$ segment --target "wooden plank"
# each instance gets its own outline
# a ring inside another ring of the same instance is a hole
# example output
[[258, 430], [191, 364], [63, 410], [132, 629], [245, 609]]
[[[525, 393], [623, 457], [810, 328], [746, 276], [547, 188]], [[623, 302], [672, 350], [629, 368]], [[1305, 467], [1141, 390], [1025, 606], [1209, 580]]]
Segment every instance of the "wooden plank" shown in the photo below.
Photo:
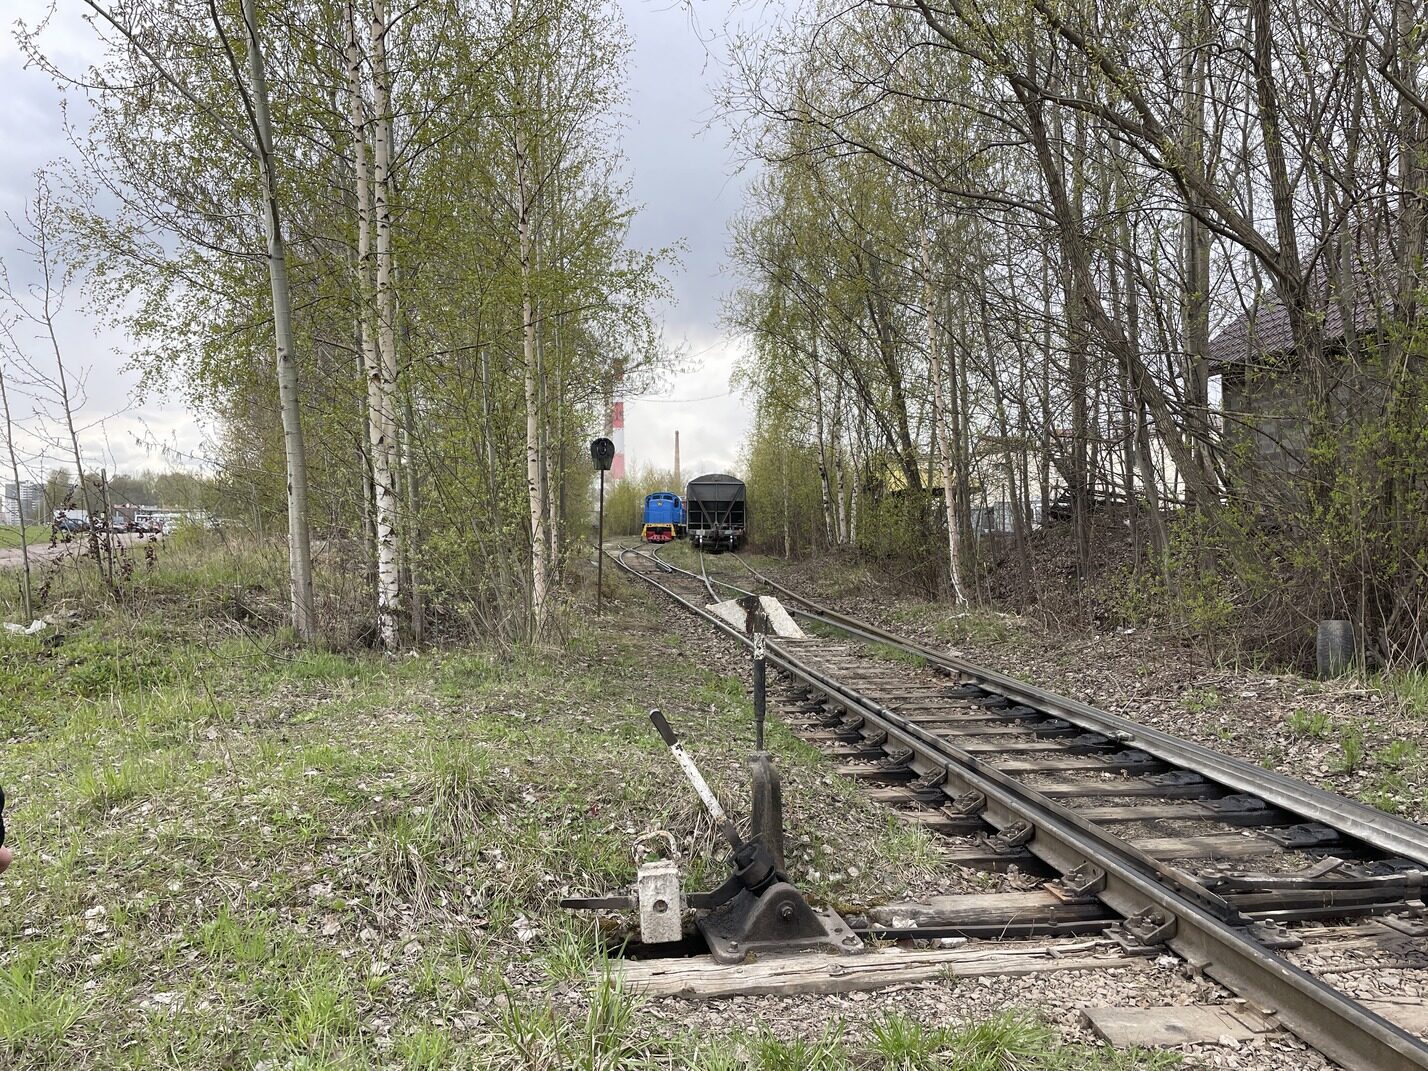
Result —
[[[998, 769], [1008, 773], [1102, 772], [1111, 772], [1126, 768], [1112, 757], [1068, 755], [1043, 759], [1013, 760], [991, 763]], [[1162, 769], [1162, 764], [1150, 763], [1148, 772]], [[1136, 764], [1133, 768], [1139, 770], [1147, 769], [1145, 764]]]
[[[1230, 834], [1208, 834], [1203, 836], [1178, 838], [1125, 838], [1131, 845], [1153, 857], [1161, 859], [1199, 859], [1203, 858], [1244, 859], [1259, 857], [1280, 850], [1280, 846], [1268, 839], [1252, 835]], [[938, 853], [939, 858], [947, 862], [968, 867], [1000, 870], [1013, 863], [1025, 867], [1029, 861], [1027, 849], [1018, 849], [1009, 853], [996, 852], [984, 845], [958, 845]]]
[[[1119, 749], [1119, 745], [1112, 743], [1091, 747], [1080, 745], [1079, 750], [1063, 741], [1051, 738], [1044, 740], [1034, 740], [1009, 743], [999, 743], [980, 740], [971, 740], [957, 745], [964, 750], [981, 754], [984, 758], [989, 755], [1002, 754], [1012, 755], [1061, 752], [1070, 755], [1080, 754], [1095, 758], [1095, 753], [1101, 751], [1108, 753]], [[960, 735], [952, 733], [938, 733], [938, 737], [950, 737]]]
[[1043, 889], [979, 894], [958, 894], [935, 896], [924, 902], [907, 902], [887, 904], [869, 909], [865, 914], [870, 923], [883, 927], [908, 928], [946, 927], [1024, 923], [1109, 917], [1107, 910], [1097, 902], [1067, 904]]
[[1203, 821], [1214, 817], [1206, 809], [1193, 803], [1186, 804], [1172, 803], [1142, 803], [1139, 804], [1081, 807], [1075, 808], [1076, 814], [1090, 821], [1103, 822], [1136, 822], [1162, 820], [1190, 820]]
[[939, 810], [897, 810], [893, 812], [897, 818], [907, 823], [947, 834], [968, 835], [980, 832], [993, 832], [993, 829], [978, 816], [950, 816]]
[[1217, 797], [1224, 793], [1222, 788], [1209, 784], [1166, 786], [1133, 777], [1128, 778], [1111, 777], [1102, 779], [1083, 781], [1046, 782], [1030, 786], [1042, 794], [1054, 798], [1091, 798], [1105, 796], [1198, 799]]
[[1282, 850], [1280, 845], [1267, 838], [1252, 834], [1228, 833], [1179, 838], [1129, 838], [1131, 844], [1148, 854], [1157, 858], [1190, 859], [1204, 858], [1247, 859], [1274, 853]]
[[869, 765], [860, 765], [848, 764], [835, 767], [835, 773], [855, 780], [894, 783], [911, 781], [917, 777], [917, 773], [908, 767], [880, 767]]
[[[862, 794], [872, 802], [897, 805], [919, 804], [924, 803], [916, 797], [910, 789], [904, 786], [889, 786], [869, 784], [862, 787]], [[939, 801], [945, 801], [951, 798], [938, 789]]]
[[[1130, 823], [1169, 820], [1205, 820], [1208, 816], [1205, 810], [1193, 805], [1166, 803], [1079, 808], [1076, 813], [1089, 821]], [[890, 788], [868, 789], [871, 797], [875, 792], [882, 802], [906, 805], [918, 804], [924, 809], [897, 811], [897, 816], [907, 822], [940, 830], [976, 830], [980, 824], [978, 816], [951, 816], [932, 805], [914, 799], [906, 789]], [[1236, 836], [1228, 833], [1223, 836]]]
[[1231, 1038], [1236, 1042], [1249, 1040], [1275, 1029], [1275, 1025], [1246, 1007], [1198, 1004], [1181, 1006], [1092, 1008], [1083, 1010], [1083, 1016], [1093, 1031], [1116, 1048], [1142, 1047], [1150, 1048], [1192, 1044], [1220, 1044]]
[[765, 957], [744, 964], [722, 965], [707, 957], [624, 961], [617, 970], [626, 986], [650, 996], [677, 996], [694, 999], [770, 994], [824, 994], [871, 990], [890, 985], [944, 979], [1033, 974], [1073, 970], [1144, 969], [1144, 960], [1110, 953], [1103, 941], [1056, 944], [985, 947], [979, 945], [945, 949], [909, 950], [886, 947], [851, 956], [832, 956], [819, 952]]
[[1049, 740], [1054, 740], [1061, 736], [1070, 735], [1072, 730], [1045, 729], [1033, 722], [1037, 719], [999, 719], [995, 720], [968, 718], [909, 719], [945, 738], [997, 736], [1031, 736], [1035, 734]]

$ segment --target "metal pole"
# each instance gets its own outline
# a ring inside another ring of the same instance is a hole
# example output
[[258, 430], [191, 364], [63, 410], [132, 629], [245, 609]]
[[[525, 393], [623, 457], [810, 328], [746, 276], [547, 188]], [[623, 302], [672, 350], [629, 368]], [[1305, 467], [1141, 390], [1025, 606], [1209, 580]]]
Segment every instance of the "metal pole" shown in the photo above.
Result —
[[764, 646], [764, 635], [760, 633], [753, 637], [753, 700], [755, 719], [755, 750], [761, 752], [765, 750], [764, 735], [766, 708], [766, 666]]
[[605, 471], [602, 467], [600, 474], [597, 551], [597, 616], [601, 616], [603, 611], [603, 511], [605, 476]]

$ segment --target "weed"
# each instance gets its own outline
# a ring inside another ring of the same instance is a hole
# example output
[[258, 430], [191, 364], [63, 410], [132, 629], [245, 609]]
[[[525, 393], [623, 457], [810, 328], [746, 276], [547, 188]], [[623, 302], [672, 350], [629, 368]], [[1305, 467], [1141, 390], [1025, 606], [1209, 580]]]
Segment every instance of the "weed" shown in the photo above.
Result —
[[324, 965], [309, 968], [297, 977], [292, 984], [280, 987], [275, 1000], [287, 1045], [295, 1051], [326, 1050], [356, 1030], [357, 1022], [356, 1006], [342, 979], [335, 968]]
[[221, 906], [216, 917], [203, 926], [199, 935], [199, 943], [208, 957], [215, 962], [229, 962], [238, 964], [255, 965], [269, 960], [272, 951], [266, 923], [246, 924], [235, 918], [227, 904]]
[[497, 1058], [513, 1062], [525, 1071], [600, 1071], [639, 1066], [665, 1046], [640, 1038], [635, 1031], [636, 1000], [607, 972], [598, 980], [591, 993], [584, 1023], [561, 1018], [549, 1004], [526, 1007], [508, 987], [504, 988], [504, 1006], [492, 1024]]
[[761, 1035], [754, 1044], [755, 1067], [761, 1071], [852, 1071], [853, 1066], [843, 1040], [843, 1029], [839, 1026], [813, 1040], [799, 1038], [785, 1042], [767, 1034]]
[[906, 867], [929, 868], [938, 865], [938, 852], [935, 839], [925, 828], [902, 820], [897, 815], [889, 813], [885, 816], [886, 832], [883, 838], [883, 847], [889, 862]]
[[944, 1066], [937, 1057], [947, 1043], [947, 1032], [941, 1029], [929, 1028], [900, 1013], [890, 1013], [871, 1027], [871, 1047], [882, 1060], [885, 1071], [933, 1071]]
[[1375, 753], [1374, 757], [1377, 762], [1395, 769], [1401, 768], [1410, 764], [1418, 758], [1418, 747], [1410, 741], [1402, 739], [1397, 739]]
[[1406, 713], [1419, 717], [1428, 717], [1428, 671], [1420, 667], [1396, 673], [1387, 674], [1378, 681], [1379, 686], [1394, 695], [1400, 706]]
[[1362, 764], [1366, 756], [1366, 748], [1364, 736], [1362, 730], [1356, 727], [1349, 727], [1342, 730], [1339, 735], [1340, 754], [1339, 761], [1339, 769], [1345, 773], [1352, 773]]
[[938, 607], [927, 607], [924, 613], [910, 614], [908, 620], [935, 620], [934, 630], [939, 637], [952, 644], [990, 645], [1004, 642], [1012, 638], [1014, 631], [1010, 619], [1004, 615], [985, 611], [969, 611], [949, 616]]
[[37, 971], [39, 956], [29, 955], [0, 970], [0, 1040], [18, 1053], [48, 1053], [58, 1049], [89, 1006], [57, 981], [46, 981]]
[[1304, 708], [1296, 708], [1286, 719], [1286, 724], [1292, 735], [1303, 738], [1327, 739], [1333, 728], [1328, 714], [1321, 711], [1310, 711]]
[[104, 813], [127, 802], [156, 795], [171, 784], [175, 775], [174, 764], [171, 756], [161, 755], [155, 756], [127, 756], [115, 763], [81, 767], [75, 777], [75, 790], [80, 799], [96, 812]]
[[429, 755], [429, 772], [432, 824], [436, 831], [447, 843], [455, 845], [469, 840], [483, 816], [511, 797], [508, 788], [500, 779], [492, 753], [462, 739], [436, 745]]
[[402, 1061], [402, 1066], [410, 1071], [440, 1071], [451, 1067], [453, 1060], [454, 1042], [449, 1032], [439, 1027], [424, 1025], [418, 1027], [411, 1033], [400, 1038], [395, 1048]]
[[873, 657], [883, 661], [893, 662], [916, 667], [922, 667], [926, 665], [925, 657], [913, 651], [908, 651], [889, 643], [879, 642], [871, 642], [866, 645], [869, 652]]
[[595, 942], [593, 931], [588, 927], [573, 922], [555, 930], [547, 940], [542, 958], [544, 962], [547, 977], [554, 983], [569, 981], [580, 981], [590, 977], [602, 964], [601, 954]]
[[1182, 703], [1188, 713], [1197, 714], [1202, 714], [1210, 712], [1218, 708], [1224, 702], [1224, 695], [1212, 688], [1187, 690], [1182, 697]]
[[1362, 794], [1362, 799], [1371, 806], [1390, 814], [1398, 813], [1400, 809], [1398, 794], [1401, 790], [1401, 786], [1394, 785], [1390, 782], [1384, 781], [1377, 784]]

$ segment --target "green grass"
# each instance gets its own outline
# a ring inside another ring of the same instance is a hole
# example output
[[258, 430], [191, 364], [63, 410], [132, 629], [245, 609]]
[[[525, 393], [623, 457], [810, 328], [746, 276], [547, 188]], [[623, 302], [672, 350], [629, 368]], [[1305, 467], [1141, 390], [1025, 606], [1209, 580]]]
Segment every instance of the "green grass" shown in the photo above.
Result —
[[[98, 601], [78, 570], [55, 575], [49, 598], [84, 611], [59, 630], [33, 638], [0, 633], [0, 781], [8, 795], [6, 825], [18, 859], [0, 885], [0, 1064], [8, 1071], [233, 1067], [571, 1068], [902, 1067], [856, 1031], [795, 1039], [752, 1031], [694, 1034], [653, 1015], [607, 976], [596, 926], [559, 908], [562, 894], [616, 891], [633, 878], [635, 837], [660, 829], [675, 836], [691, 889], [714, 884], [728, 873], [690, 790], [645, 717], [650, 706], [663, 706], [727, 805], [743, 814], [752, 711], [741, 681], [703, 668], [698, 647], [660, 625], [657, 605], [631, 594], [597, 631], [574, 622], [564, 651], [461, 647], [390, 660], [358, 649], [303, 650], [282, 629], [282, 565], [260, 554], [180, 543], [135, 574], [118, 604]], [[933, 839], [868, 802], [775, 720], [767, 737], [782, 772], [794, 878], [825, 904], [888, 902], [929, 884], [939, 865]], [[1076, 1049], [1077, 1067], [1100, 1067], [1098, 1051]], [[1050, 1043], [1044, 1059], [1071, 1051]]]
[[[0, 525], [0, 549], [16, 549], [20, 547], [22, 542], [20, 528], [14, 525]], [[30, 524], [26, 526], [26, 534], [30, 545], [48, 543], [50, 536], [49, 527]]]
[[1401, 708], [1407, 713], [1420, 718], [1428, 718], [1428, 670], [1417, 668], [1382, 675], [1376, 682], [1383, 690], [1394, 696]]
[[1286, 726], [1294, 736], [1317, 739], [1328, 739], [1332, 729], [1331, 720], [1327, 714], [1321, 711], [1309, 711], [1303, 708], [1296, 708], [1286, 719]]
[[908, 651], [888, 643], [876, 642], [870, 642], [865, 645], [872, 656], [880, 660], [918, 667], [927, 665], [925, 657], [913, 651]]
[[1340, 770], [1345, 773], [1353, 773], [1362, 765], [1366, 756], [1366, 745], [1363, 731], [1357, 727], [1347, 727], [1339, 732], [1339, 753], [1337, 761]]
[[1199, 714], [1212, 712], [1223, 704], [1225, 696], [1213, 688], [1187, 690], [1182, 697], [1182, 704], [1188, 713]]
[[1410, 741], [1399, 739], [1392, 742], [1376, 751], [1373, 756], [1375, 761], [1380, 764], [1394, 769], [1398, 769], [1411, 765], [1418, 759], [1419, 753], [1417, 745]]

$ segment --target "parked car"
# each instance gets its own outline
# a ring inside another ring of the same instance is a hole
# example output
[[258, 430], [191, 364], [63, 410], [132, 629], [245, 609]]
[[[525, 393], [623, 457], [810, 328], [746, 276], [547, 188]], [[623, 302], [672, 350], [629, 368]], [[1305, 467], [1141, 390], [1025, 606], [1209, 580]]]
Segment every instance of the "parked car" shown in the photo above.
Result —
[[73, 509], [69, 510], [57, 510], [52, 523], [56, 531], [61, 532], [74, 533], [88, 531], [90, 527], [90, 518], [84, 510]]

